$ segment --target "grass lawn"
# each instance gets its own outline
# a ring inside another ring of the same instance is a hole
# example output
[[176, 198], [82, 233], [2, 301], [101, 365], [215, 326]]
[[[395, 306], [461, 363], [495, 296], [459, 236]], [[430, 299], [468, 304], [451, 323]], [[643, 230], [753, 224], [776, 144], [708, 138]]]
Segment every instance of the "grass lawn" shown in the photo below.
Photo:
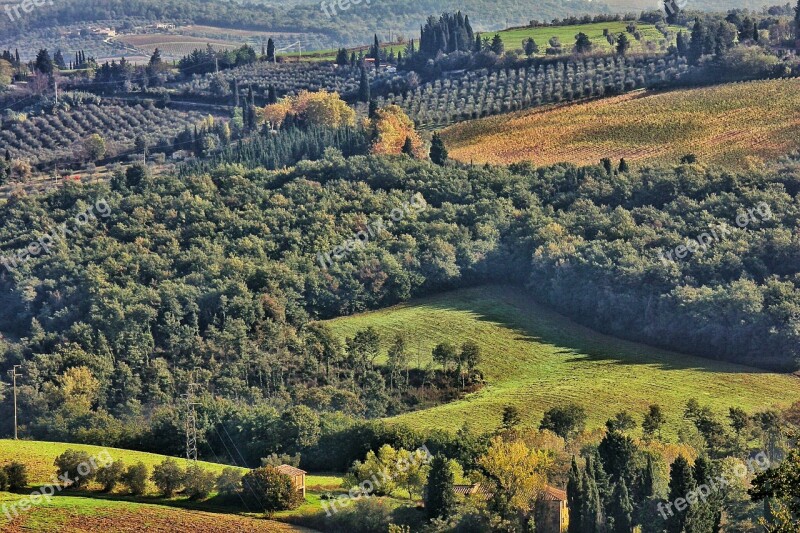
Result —
[[[88, 491], [77, 492], [62, 491], [51, 502], [35, 506], [9, 521], [2, 509], [2, 504], [11, 505], [31, 492], [19, 494], [0, 492], [0, 531], [76, 531], [79, 526], [81, 531], [220, 531], [310, 531], [302, 528], [264, 519], [259, 513], [246, 511], [237, 500], [227, 502], [213, 496], [204, 502], [193, 502], [180, 495], [168, 500], [156, 496], [152, 483], [148, 495], [137, 497], [125, 495], [118, 490], [111, 494]], [[55, 472], [54, 459], [68, 449], [83, 450], [95, 457], [105, 449], [116, 460], [120, 460], [129, 465], [142, 461], [150, 471], [166, 458], [161, 455], [113, 448], [54, 442], [0, 440], [0, 466], [17, 460], [27, 465], [31, 490], [46, 483]], [[275, 519], [287, 519], [295, 516], [319, 514], [322, 510], [320, 496], [325, 492], [341, 489], [342, 477], [336, 474], [321, 473], [308, 475], [306, 479], [307, 491], [306, 503], [298, 509], [280, 514]], [[219, 474], [226, 466], [217, 463], [199, 462], [202, 467]], [[95, 483], [89, 489], [100, 489]], [[177, 458], [182, 466], [186, 461]]]
[[800, 148], [800, 78], [727, 84], [703, 88], [654, 93], [639, 91], [621, 96], [568, 105], [545, 107], [457, 124], [444, 130], [443, 137], [452, 158], [480, 163], [508, 164], [521, 161], [531, 161], [538, 166], [570, 161], [576, 164], [597, 164], [602, 157], [623, 158], [634, 164], [668, 163], [676, 165], [684, 154], [695, 153], [701, 163], [719, 164], [732, 169], [748, 169]]
[[[493, 32], [481, 33], [482, 37], [492, 37], [496, 32], [500, 35], [507, 51], [523, 48], [522, 42], [532, 36], [539, 48], [538, 56], [545, 56], [548, 40], [554, 36], [559, 38], [566, 54], [570, 54], [575, 43], [575, 36], [582, 31], [588, 36], [597, 50], [609, 52], [613, 49], [602, 32], [607, 28], [610, 34], [626, 33], [626, 27], [630, 23], [621, 21], [584, 24], [571, 26], [559, 26], [528, 28], [517, 28]], [[656, 44], [655, 51], [663, 51], [674, 43], [678, 31], [688, 31], [682, 26], [668, 26], [669, 30], [674, 34], [670, 42], [651, 24], [636, 23], [642, 39], [637, 41], [631, 33], [627, 35], [631, 43], [631, 52], [647, 52], [645, 42], [650, 41]], [[302, 53], [303, 60], [311, 61], [334, 61], [338, 50], [329, 49]], [[396, 54], [401, 51], [405, 55], [406, 44], [382, 44], [382, 48], [388, 53], [392, 51]], [[369, 51], [370, 44], [359, 47], [349, 48], [348, 51], [356, 51], [363, 50], [366, 55]], [[298, 52], [290, 51], [278, 55], [293, 58], [298, 57]], [[416, 35], [415, 42], [419, 39]]]
[[[161, 463], [166, 457], [162, 455], [114, 448], [76, 444], [35, 441], [0, 439], [0, 466], [15, 460], [27, 464], [29, 480], [32, 484], [47, 483], [56, 471], [54, 464], [55, 458], [68, 449], [84, 451], [95, 457], [105, 449], [115, 461], [120, 460], [127, 465], [132, 465], [142, 461], [151, 472], [153, 467]], [[200, 461], [199, 466], [218, 474], [228, 465]], [[187, 462], [183, 459], [175, 459], [182, 466]]]
[[[588, 36], [596, 49], [608, 52], [612, 51], [613, 47], [602, 33], [606, 29], [612, 34], [626, 33], [631, 43], [631, 51], [640, 52], [648, 51], [644, 42], [651, 41], [657, 45], [655, 51], [663, 50], [673, 43], [679, 31], [688, 31], [681, 26], [669, 26], [669, 30], [674, 34], [670, 42], [651, 24], [635, 23], [641, 35], [641, 40], [637, 41], [632, 34], [626, 32], [626, 28], [630, 22], [618, 21], [620, 22], [605, 22], [585, 24], [570, 26], [560, 26], [510, 29], [499, 32], [506, 50], [521, 49], [523, 41], [532, 36], [539, 48], [539, 54], [544, 56], [550, 37], [558, 37], [566, 53], [570, 53], [575, 43], [577, 33], [583, 32]], [[493, 33], [489, 32], [483, 35], [491, 37]]]
[[442, 341], [459, 345], [468, 339], [477, 342], [482, 350], [483, 361], [480, 367], [489, 383], [487, 387], [458, 401], [433, 408], [402, 415], [392, 419], [422, 429], [438, 428], [455, 430], [466, 423], [477, 429], [489, 430], [500, 426], [503, 406], [514, 405], [520, 408], [525, 423], [538, 424], [545, 410], [572, 401], [584, 406], [589, 416], [588, 427], [598, 427], [618, 411], [629, 410], [639, 419], [651, 403], [659, 403], [664, 410], [671, 430], [675, 428], [687, 400], [693, 397], [723, 416], [732, 405], [751, 412], [777, 405], [786, 406], [800, 400], [800, 378], [772, 373], [748, 367], [679, 354], [609, 337], [583, 327], [535, 303], [518, 288], [503, 286], [485, 286], [429, 297], [387, 309], [328, 321], [334, 331], [343, 338], [371, 325], [378, 329], [386, 346], [395, 333], [405, 333], [415, 366], [427, 364], [433, 347]]

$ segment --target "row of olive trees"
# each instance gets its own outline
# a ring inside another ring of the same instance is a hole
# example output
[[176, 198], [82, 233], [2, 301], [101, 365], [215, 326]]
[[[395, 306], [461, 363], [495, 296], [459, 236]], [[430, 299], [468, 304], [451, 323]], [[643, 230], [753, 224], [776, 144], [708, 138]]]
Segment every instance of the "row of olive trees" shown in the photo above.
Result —
[[281, 473], [272, 466], [265, 466], [245, 473], [239, 468], [227, 467], [218, 475], [196, 464], [189, 464], [183, 469], [175, 459], [167, 458], [149, 473], [148, 467], [142, 462], [127, 467], [122, 461], [114, 461], [87, 472], [83, 465], [92, 464], [92, 459], [86, 451], [67, 450], [54, 460], [59, 475], [66, 474], [71, 481], [70, 488], [77, 489], [85, 488], [92, 482], [100, 483], [102, 492], [111, 492], [122, 485], [129, 494], [142, 495], [147, 491], [148, 480], [154, 484], [163, 498], [171, 498], [178, 494], [186, 495], [190, 500], [205, 500], [215, 492], [222, 497], [239, 496], [248, 508], [260, 509], [269, 514], [281, 510], [295, 508], [302, 502], [302, 495], [294, 487], [290, 477]]
[[522, 68], [496, 71], [482, 70], [468, 72], [456, 79], [438, 79], [420, 86], [412, 92], [377, 99], [379, 106], [389, 103], [399, 104], [417, 123], [440, 125], [460, 120], [476, 118], [552, 103], [567, 102], [582, 98], [616, 94], [677, 78], [688, 71], [686, 58], [671, 56], [654, 58], [609, 56], [604, 58], [592, 58], [572, 59]]
[[[313, 91], [325, 90], [342, 94], [355, 93], [359, 88], [361, 69], [356, 66], [335, 65], [327, 62], [281, 63], [259, 62], [216, 73], [210, 73], [203, 76], [195, 76], [190, 80], [177, 86], [180, 93], [218, 97], [234, 97], [234, 84], [240, 87], [239, 91], [252, 89], [257, 96], [267, 97], [271, 87], [281, 95], [295, 95], [304, 90]], [[366, 74], [370, 82], [387, 75], [378, 74], [372, 69], [366, 69]]]
[[95, 135], [102, 136], [108, 148], [115, 145], [120, 150], [132, 149], [136, 137], [144, 134], [151, 140], [151, 144], [168, 144], [180, 131], [201, 121], [204, 117], [202, 113], [178, 111], [138, 104], [131, 106], [104, 103], [100, 105], [93, 104], [31, 117], [20, 115], [4, 119], [0, 128], [0, 154], [8, 151], [12, 159], [26, 159], [33, 165], [50, 163], [56, 161], [95, 160], [107, 153], [105, 148], [99, 155], [94, 144], [87, 146], [85, 140]]

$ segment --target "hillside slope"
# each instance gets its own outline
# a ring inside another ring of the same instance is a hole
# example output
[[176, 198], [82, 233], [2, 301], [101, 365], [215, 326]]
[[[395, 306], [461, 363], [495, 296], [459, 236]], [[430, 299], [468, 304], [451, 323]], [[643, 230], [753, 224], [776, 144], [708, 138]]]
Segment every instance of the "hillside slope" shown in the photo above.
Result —
[[640, 92], [579, 104], [531, 110], [458, 124], [445, 130], [443, 136], [452, 157], [465, 162], [507, 164], [522, 161], [531, 161], [538, 165], [568, 162], [579, 164], [596, 164], [602, 157], [623, 158], [634, 163], [677, 163], [681, 155], [695, 153], [701, 162], [721, 164], [730, 168], [747, 168], [751, 163], [767, 160], [800, 149], [800, 78], [729, 84], [705, 88], [657, 93]]
[[617, 339], [596, 333], [536, 304], [518, 288], [489, 286], [451, 292], [383, 310], [329, 321], [333, 330], [342, 337], [351, 336], [359, 329], [374, 325], [387, 344], [395, 333], [404, 333], [415, 365], [428, 363], [432, 348], [439, 342], [449, 342], [458, 345], [470, 339], [482, 347], [483, 361], [480, 367], [489, 383], [488, 387], [459, 401], [400, 416], [394, 419], [419, 428], [440, 428], [454, 430], [467, 423], [477, 429], [487, 430], [500, 426], [502, 407], [513, 404], [519, 408], [526, 423], [538, 424], [544, 411], [553, 406], [573, 402], [583, 405], [589, 414], [589, 426], [598, 427], [618, 411], [629, 410], [639, 419], [651, 403], [661, 404], [668, 418], [668, 426], [676, 427], [687, 399], [694, 397], [723, 416], [732, 405], [751, 412], [778, 404], [787, 405], [800, 400], [800, 378], [684, 355]]
[[[155, 488], [151, 483], [148, 495], [136, 498], [116, 493], [109, 495], [96, 492], [61, 492], [52, 501], [37, 505], [9, 520], [5, 513], [0, 512], [0, 531], [7, 533], [26, 531], [48, 532], [65, 531], [100, 532], [185, 532], [206, 531], [214, 533], [239, 532], [309, 532], [313, 530], [261, 518], [256, 513], [238, 514], [239, 509], [223, 508], [212, 500], [200, 503], [190, 502], [182, 498], [165, 500], [155, 498]], [[30, 486], [37, 487], [49, 481], [56, 472], [54, 459], [68, 449], [84, 451], [94, 458], [105, 451], [116, 461], [129, 465], [142, 461], [150, 471], [165, 459], [163, 455], [106, 447], [66, 443], [0, 439], [0, 466], [19, 460], [27, 466]], [[309, 475], [306, 482], [310, 489], [338, 487], [342, 481], [339, 477]], [[26, 492], [18, 493], [0, 492], [0, 510], [4, 504], [9, 507], [27, 496]], [[218, 475], [227, 465], [199, 461], [199, 466]], [[307, 504], [297, 511], [318, 510], [318, 495], [309, 493]], [[177, 459], [182, 467], [186, 461]]]

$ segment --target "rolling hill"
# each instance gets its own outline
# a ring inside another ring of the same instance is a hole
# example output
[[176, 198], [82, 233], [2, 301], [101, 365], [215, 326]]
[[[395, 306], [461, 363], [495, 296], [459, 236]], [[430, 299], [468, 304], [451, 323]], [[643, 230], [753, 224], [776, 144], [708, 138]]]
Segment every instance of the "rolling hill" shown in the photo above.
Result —
[[739, 83], [660, 93], [641, 91], [615, 97], [570, 105], [542, 108], [462, 123], [444, 130], [443, 137], [452, 157], [465, 162], [505, 164], [529, 160], [538, 166], [569, 161], [576, 164], [596, 164], [602, 157], [623, 158], [635, 164], [676, 163], [683, 154], [695, 153], [701, 162], [720, 164], [730, 168], [739, 169], [800, 149], [800, 78]]
[[575, 402], [587, 408], [589, 427], [598, 427], [618, 411], [629, 410], [639, 419], [651, 403], [660, 403], [674, 431], [687, 399], [694, 397], [722, 416], [730, 406], [738, 406], [750, 412], [800, 401], [800, 378], [772, 373], [748, 367], [679, 354], [609, 337], [583, 327], [535, 303], [518, 288], [503, 286], [484, 286], [430, 297], [387, 309], [328, 321], [336, 334], [346, 337], [368, 326], [375, 326], [386, 343], [396, 333], [405, 333], [415, 366], [428, 363], [432, 349], [437, 343], [448, 342], [458, 345], [468, 340], [476, 341], [482, 349], [483, 360], [480, 366], [489, 384], [482, 390], [452, 403], [399, 416], [393, 419], [423, 429], [437, 428], [454, 430], [467, 423], [476, 429], [488, 430], [500, 426], [503, 406], [514, 405], [520, 409], [525, 423], [538, 424], [544, 411], [556, 405]]
[[[308, 533], [312, 530], [271, 520], [265, 520], [255, 513], [246, 513], [215, 503], [213, 498], [206, 502], [190, 502], [182, 498], [166, 500], [156, 498], [155, 487], [151, 486], [147, 495], [140, 497], [127, 496], [116, 492], [110, 495], [94, 492], [60, 492], [51, 502], [35, 506], [11, 521], [0, 511], [0, 530], [5, 532], [31, 531], [138, 532], [142, 531], [173, 532], [207, 531], [218, 533], [233, 531], [276, 532], [303, 531]], [[142, 461], [150, 471], [165, 459], [163, 455], [97, 446], [53, 442], [0, 440], [0, 467], [15, 460], [27, 464], [30, 486], [36, 487], [48, 482], [55, 472], [54, 459], [68, 449], [84, 451], [95, 457], [105, 449], [114, 460], [123, 461], [127, 466]], [[318, 512], [320, 508], [319, 491], [340, 487], [342, 477], [326, 475], [310, 475], [306, 477], [309, 490], [306, 504], [295, 511], [282, 513], [282, 516]], [[25, 497], [27, 493], [0, 492], [0, 510], [4, 504], [9, 506]], [[199, 461], [199, 466], [219, 474], [227, 465]], [[179, 463], [182, 467], [185, 462], [179, 459]]]

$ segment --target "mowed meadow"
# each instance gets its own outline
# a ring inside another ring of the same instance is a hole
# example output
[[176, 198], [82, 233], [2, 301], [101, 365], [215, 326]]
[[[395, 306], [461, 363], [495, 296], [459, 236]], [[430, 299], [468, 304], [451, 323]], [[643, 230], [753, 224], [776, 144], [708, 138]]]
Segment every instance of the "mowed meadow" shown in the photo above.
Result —
[[[42, 532], [71, 531], [100, 532], [181, 531], [204, 531], [224, 533], [230, 531], [287, 532], [313, 530], [272, 520], [264, 520], [262, 515], [237, 509], [231, 510], [229, 501], [217, 502], [213, 497], [206, 502], [192, 502], [179, 495], [169, 500], [157, 497], [156, 486], [149, 480], [147, 494], [139, 497], [129, 496], [118, 490], [111, 494], [96, 492], [97, 483], [90, 484], [90, 491], [63, 491], [50, 501], [21, 512], [10, 521], [4, 513], [0, 513], [0, 532], [38, 531]], [[142, 462], [147, 466], [149, 473], [167, 457], [162, 455], [115, 448], [69, 443], [0, 439], [0, 467], [16, 460], [25, 464], [32, 489], [48, 483], [56, 473], [55, 458], [69, 449], [83, 451], [96, 458], [106, 458], [105, 451], [115, 461], [122, 461], [126, 466]], [[335, 475], [319, 475], [309, 474], [306, 479], [308, 490], [307, 502], [297, 510], [279, 514], [283, 516], [319, 512], [321, 508], [320, 496], [322, 492], [341, 487], [342, 477]], [[10, 506], [26, 497], [31, 491], [12, 493], [0, 491], [0, 505]], [[217, 475], [228, 465], [199, 461], [200, 467]], [[186, 466], [187, 460], [176, 458], [180, 467]]]
[[[498, 32], [507, 50], [523, 48], [523, 41], [533, 37], [539, 48], [539, 55], [544, 56], [550, 37], [557, 37], [566, 51], [570, 52], [575, 44], [576, 36], [580, 33], [587, 34], [596, 51], [611, 52], [615, 46], [609, 43], [603, 32], [607, 30], [612, 35], [623, 33], [629, 38], [632, 52], [643, 52], [648, 51], [647, 42], [655, 43], [657, 49], [666, 48], [675, 42], [678, 31], [688, 32], [686, 28], [678, 26], [666, 26], [667, 30], [672, 33], [669, 40], [652, 24], [647, 24], [636, 21], [614, 21], [610, 22], [600, 22], [576, 25], [549, 26], [513, 28]], [[633, 34], [627, 32], [627, 28], [632, 22], [635, 26], [641, 37], [638, 41]], [[493, 32], [488, 32], [483, 36], [491, 36]]]
[[455, 402], [399, 416], [393, 419], [421, 429], [458, 429], [466, 423], [476, 430], [489, 430], [500, 427], [503, 407], [512, 404], [520, 409], [525, 423], [538, 424], [544, 412], [554, 406], [574, 402], [583, 406], [589, 415], [588, 427], [598, 427], [620, 410], [630, 410], [639, 420], [651, 403], [659, 403], [665, 412], [671, 432], [678, 424], [687, 400], [694, 397], [721, 416], [726, 415], [730, 406], [737, 406], [751, 412], [776, 406], [787, 406], [800, 400], [800, 378], [676, 353], [606, 336], [581, 326], [537, 304], [519, 288], [506, 286], [484, 286], [430, 297], [378, 311], [332, 320], [327, 323], [343, 339], [368, 326], [374, 326], [382, 336], [384, 351], [395, 334], [405, 334], [414, 366], [423, 366], [431, 360], [430, 352], [437, 343], [448, 342], [458, 346], [468, 340], [475, 341], [481, 347], [483, 359], [479, 367], [488, 382], [488, 386]]
[[800, 149], [800, 78], [747, 82], [658, 93], [639, 91], [621, 96], [569, 105], [546, 107], [462, 123], [445, 129], [442, 135], [452, 157], [463, 162], [506, 164], [528, 161], [541, 165], [569, 162], [577, 164], [597, 164], [602, 157], [623, 158], [632, 164], [677, 163], [684, 154], [694, 153], [701, 163], [717, 164], [733, 169], [746, 169]]

